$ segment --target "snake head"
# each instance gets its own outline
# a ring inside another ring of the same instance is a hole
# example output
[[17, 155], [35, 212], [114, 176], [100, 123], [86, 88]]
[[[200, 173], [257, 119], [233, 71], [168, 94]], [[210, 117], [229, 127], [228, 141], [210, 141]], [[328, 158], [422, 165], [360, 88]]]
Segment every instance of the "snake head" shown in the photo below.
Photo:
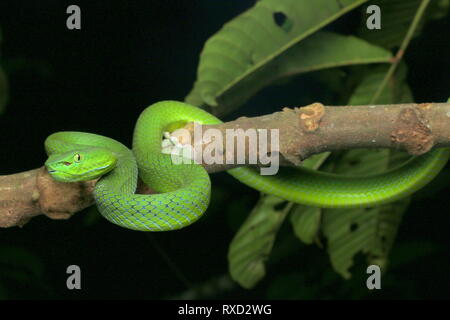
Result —
[[80, 150], [69, 151], [67, 152], [50, 155], [45, 164], [49, 173], [52, 177], [54, 179], [61, 182], [74, 182], [92, 180], [97, 178], [111, 171], [116, 166], [117, 158], [114, 153], [106, 149], [93, 147]]

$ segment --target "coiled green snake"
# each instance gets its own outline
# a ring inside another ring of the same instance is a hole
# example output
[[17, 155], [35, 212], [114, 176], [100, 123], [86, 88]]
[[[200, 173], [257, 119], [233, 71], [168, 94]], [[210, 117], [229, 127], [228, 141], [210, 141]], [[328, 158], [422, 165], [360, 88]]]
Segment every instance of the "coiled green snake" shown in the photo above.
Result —
[[[44, 142], [49, 157], [45, 164], [49, 172], [55, 180], [66, 182], [84, 181], [100, 177], [94, 189], [94, 198], [101, 214], [113, 223], [126, 228], [143, 231], [164, 231], [180, 229], [193, 223], [203, 215], [209, 204], [211, 184], [208, 174], [200, 164], [173, 164], [171, 155], [161, 153], [161, 139], [164, 132], [191, 122], [203, 124], [220, 124], [221, 120], [201, 109], [181, 102], [171, 101], [163, 101], [154, 104], [144, 110], [137, 121], [134, 133], [132, 151], [122, 144], [110, 138], [90, 133], [76, 132], [58, 132], [51, 135]], [[342, 176], [305, 169], [287, 168], [272, 176], [261, 176], [255, 169], [248, 167], [233, 168], [227, 172], [243, 183], [262, 192], [272, 194], [293, 202], [316, 207], [339, 208], [365, 207], [386, 203], [408, 196], [422, 187], [434, 178], [445, 165], [450, 156], [450, 148], [440, 148], [410, 159], [399, 168], [376, 175], [361, 177]], [[140, 176], [144, 182], [159, 193], [149, 195], [135, 194], [139, 169]]]

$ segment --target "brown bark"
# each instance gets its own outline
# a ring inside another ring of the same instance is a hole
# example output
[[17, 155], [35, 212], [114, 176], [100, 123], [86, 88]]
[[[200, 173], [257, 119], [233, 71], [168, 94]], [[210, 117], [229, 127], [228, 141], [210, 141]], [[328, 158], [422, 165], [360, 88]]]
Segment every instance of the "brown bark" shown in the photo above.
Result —
[[[203, 132], [210, 128], [218, 129], [226, 136], [226, 129], [279, 129], [279, 143], [280, 165], [290, 166], [297, 165], [303, 160], [314, 154], [323, 152], [356, 148], [392, 148], [406, 151], [413, 155], [420, 155], [435, 147], [450, 147], [450, 103], [432, 103], [414, 104], [329, 107], [317, 103], [301, 108], [285, 108], [280, 112], [253, 118], [242, 117], [237, 120], [217, 125], [202, 125]], [[14, 175], [0, 176], [0, 227], [22, 226], [33, 217], [42, 214], [54, 219], [67, 219], [77, 212], [93, 204], [92, 193], [96, 180], [77, 183], [60, 183], [53, 180], [44, 167]], [[226, 170], [237, 166], [225, 164], [204, 165], [208, 172], [216, 172]], [[255, 153], [260, 160], [259, 149], [247, 143], [245, 158]], [[138, 193], [154, 193], [151, 189], [140, 183]], [[226, 141], [224, 141], [224, 154], [231, 153], [233, 157], [237, 150], [226, 150]], [[187, 129], [193, 132], [193, 126], [189, 125]], [[207, 148], [206, 143], [201, 148]]]
[[[303, 160], [317, 153], [357, 148], [389, 148], [405, 151], [412, 155], [420, 155], [435, 147], [450, 147], [450, 104], [446, 103], [402, 104], [395, 105], [341, 106], [326, 107], [319, 103], [315, 103], [301, 108], [285, 108], [280, 112], [252, 118], [241, 117], [236, 120], [217, 125], [205, 125], [201, 127], [203, 132], [210, 128], [219, 129], [225, 137], [227, 129], [241, 129], [246, 130], [252, 128], [279, 129], [279, 141], [280, 165], [287, 166], [297, 165]], [[216, 172], [226, 170], [237, 166], [224, 164], [220, 165], [214, 164], [206, 166], [207, 172]], [[248, 144], [246, 156], [259, 151]], [[225, 152], [229, 152], [224, 145]]]

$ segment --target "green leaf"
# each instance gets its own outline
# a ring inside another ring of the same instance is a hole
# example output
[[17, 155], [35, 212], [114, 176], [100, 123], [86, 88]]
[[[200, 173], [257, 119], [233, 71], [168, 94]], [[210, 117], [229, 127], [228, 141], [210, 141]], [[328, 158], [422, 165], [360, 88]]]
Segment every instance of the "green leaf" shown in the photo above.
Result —
[[[278, 78], [291, 72], [297, 73], [309, 71], [324, 67], [328, 63], [333, 66], [337, 63], [332, 56], [341, 49], [330, 52], [327, 46], [341, 44], [347, 41], [361, 43], [359, 39], [349, 37], [337, 38], [325, 43], [316, 39], [326, 51], [314, 49], [314, 37], [311, 38], [309, 47], [313, 46], [314, 53], [306, 52], [295, 47], [299, 42], [367, 0], [318, 0], [314, 1], [298, 0], [260, 0], [253, 7], [223, 26], [223, 28], [206, 42], [201, 54], [197, 75], [197, 80], [192, 91], [186, 98], [187, 102], [195, 105], [215, 107], [213, 112], [219, 115], [230, 111], [263, 86]], [[302, 65], [302, 59], [296, 63], [293, 59], [300, 54], [314, 59], [314, 54], [332, 60], [326, 61], [312, 61], [308, 64]], [[370, 58], [378, 61], [386, 58], [385, 52], [380, 55], [370, 53]], [[346, 57], [355, 61], [364, 57], [356, 53], [356, 57]], [[379, 48], [371, 47], [363, 52], [368, 53], [373, 49], [380, 53]], [[333, 38], [330, 34], [316, 36]], [[277, 21], [277, 15], [281, 17], [284, 22]], [[351, 53], [347, 48], [344, 52]]]
[[388, 168], [389, 162], [389, 155], [390, 153], [388, 149], [364, 149], [355, 149], [347, 151], [343, 155], [336, 164], [334, 171], [334, 173], [337, 173], [341, 175], [359, 175], [364, 176], [370, 174], [382, 173]]
[[316, 238], [320, 227], [322, 212], [321, 208], [298, 205], [297, 204], [290, 214], [290, 221], [293, 226], [295, 235], [303, 242], [307, 244], [312, 244]]
[[[276, 235], [288, 212], [287, 208], [291, 208], [293, 204], [288, 202], [283, 199], [270, 195], [261, 195], [260, 199], [231, 242], [228, 255], [229, 268], [232, 278], [245, 288], [251, 288], [259, 282], [265, 275], [265, 262], [268, 258], [271, 252]], [[301, 165], [310, 168], [317, 168], [321, 166], [330, 154], [328, 151], [314, 156], [304, 161]], [[301, 209], [297, 209], [294, 214], [300, 214]]]
[[409, 198], [375, 208], [346, 210], [344, 209], [324, 210], [323, 219], [323, 232], [328, 241], [327, 243], [329, 256], [334, 269], [342, 276], [347, 279], [351, 277], [349, 270], [353, 263], [353, 259], [356, 254], [361, 252], [367, 255], [368, 259], [368, 264], [377, 264], [384, 271], [387, 264], [387, 258], [395, 238], [398, 226], [401, 221], [402, 215], [409, 203]]
[[[369, 67], [365, 68], [365, 72], [364, 76], [358, 84], [348, 102], [348, 105], [365, 105], [370, 104], [373, 96], [376, 91], [381, 84], [389, 68], [387, 65], [378, 65], [380, 66]], [[405, 62], [400, 62], [394, 75], [383, 89], [383, 90], [375, 103], [380, 104], [403, 103], [413, 102], [412, 94], [406, 82], [407, 72], [407, 68]]]
[[[285, 208], [289, 208], [293, 205], [287, 202], [283, 199], [270, 195], [261, 195], [260, 199], [237, 233], [230, 244], [228, 256], [230, 274], [232, 278], [245, 288], [251, 288], [259, 282], [265, 275], [265, 262], [268, 258], [271, 252], [276, 235], [288, 212]], [[303, 162], [301, 165], [312, 169], [320, 167], [328, 157], [330, 153], [326, 152], [312, 156]], [[280, 205], [284, 205], [284, 208], [279, 208]], [[298, 215], [301, 209], [297, 209]]]
[[[366, 21], [369, 16], [363, 9], [363, 17], [362, 22], [363, 24], [360, 28], [359, 36], [374, 44], [390, 49], [399, 46], [406, 34], [412, 20], [422, 0], [376, 0], [368, 2], [368, 5], [379, 5], [381, 12], [381, 29], [377, 29], [371, 30], [367, 28]], [[432, 0], [424, 16], [414, 33], [413, 37], [420, 35], [426, 20], [441, 18], [447, 14], [450, 3], [450, 0]]]
[[[291, 76], [303, 73], [334, 67], [382, 62], [388, 62], [392, 56], [390, 52], [378, 47], [372, 45], [353, 36], [347, 36], [326, 32], [318, 32], [290, 49], [273, 60], [268, 62], [241, 80], [221, 95], [220, 100], [222, 103], [222, 107], [226, 107], [226, 113], [242, 104], [249, 98], [264, 87]], [[219, 72], [214, 76], [220, 76]], [[197, 83], [201, 85], [201, 81]]]
[[229, 270], [232, 278], [245, 288], [251, 288], [257, 284], [259, 280], [263, 278], [265, 274], [265, 263], [268, 258], [273, 246], [278, 231], [287, 214], [286, 208], [278, 208], [287, 202], [282, 199], [269, 195], [261, 198], [231, 242], [228, 254]]
[[[361, 105], [370, 104], [371, 99], [374, 94], [376, 90], [380, 85], [388, 69], [388, 66], [377, 66], [377, 67], [368, 69], [365, 76], [355, 90], [353, 94], [348, 103], [348, 105]], [[379, 104], [387, 104], [391, 103], [394, 99], [394, 95], [393, 84], [389, 82], [389, 86], [385, 86], [378, 99], [376, 102]]]
[[[321, 217], [322, 213], [322, 208], [310, 207], [297, 204], [293, 208], [290, 213], [290, 221], [294, 229], [295, 235], [303, 242], [307, 244], [312, 244], [315, 239], [320, 228]], [[307, 168], [314, 169], [319, 169], [325, 161], [329, 156], [331, 152], [327, 152], [315, 155], [302, 162], [302, 166]]]
[[324, 152], [322, 153], [313, 155], [310, 157], [306, 159], [301, 163], [301, 167], [303, 167], [311, 169], [317, 169], [321, 167], [323, 163], [324, 163], [331, 153], [329, 152]]
[[[386, 258], [388, 251], [382, 251], [376, 242], [379, 240], [377, 231], [379, 227], [384, 225], [382, 211], [382, 207], [366, 209], [324, 209], [322, 217], [322, 229], [324, 236], [328, 239], [327, 247], [331, 262], [335, 270], [345, 278], [349, 278], [350, 274], [348, 270], [352, 264], [353, 258], [358, 252], [361, 252], [375, 256], [381, 261]], [[347, 152], [338, 160], [335, 163], [334, 172], [341, 174], [363, 175], [380, 173], [386, 170], [389, 165], [389, 150], [381, 150], [373, 151], [365, 149], [355, 149]], [[387, 232], [379, 236], [389, 240], [396, 234]], [[393, 225], [397, 227], [398, 223]], [[388, 206], [387, 209], [392, 208]]]
[[[350, 65], [389, 62], [392, 57], [390, 52], [380, 47], [375, 46], [357, 37], [322, 31], [318, 32], [297, 44], [275, 59], [269, 62], [257, 73], [255, 78], [261, 78], [258, 76], [270, 76], [276, 78], [284, 77], [296, 74], [314, 71], [323, 69]], [[262, 71], [271, 71], [276, 74], [265, 75]]]

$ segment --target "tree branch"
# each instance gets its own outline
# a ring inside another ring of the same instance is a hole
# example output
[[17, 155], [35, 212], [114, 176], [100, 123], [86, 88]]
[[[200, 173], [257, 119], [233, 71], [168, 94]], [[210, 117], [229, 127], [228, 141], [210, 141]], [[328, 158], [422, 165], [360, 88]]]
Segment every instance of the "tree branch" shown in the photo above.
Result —
[[[217, 125], [203, 125], [200, 130], [204, 133], [209, 129], [220, 130], [222, 136], [226, 137], [227, 129], [242, 129], [246, 144], [245, 160], [248, 164], [249, 157], [256, 154], [258, 159], [264, 156], [260, 152], [257, 144], [248, 144], [249, 140], [244, 131], [252, 128], [265, 129], [279, 129], [279, 150], [281, 166], [293, 166], [300, 165], [301, 161], [315, 154], [324, 152], [360, 148], [389, 148], [405, 151], [412, 155], [419, 155], [425, 153], [434, 147], [450, 147], [450, 103], [399, 104], [395, 105], [335, 106], [327, 107], [319, 103], [315, 103], [301, 108], [285, 108], [280, 112], [252, 118], [242, 117], [232, 121]], [[232, 164], [228, 164], [215, 164], [205, 165], [206, 170], [211, 173], [230, 169], [238, 166], [234, 160]], [[227, 150], [225, 138], [223, 142], [224, 158], [230, 152], [233, 159], [237, 154], [236, 150]], [[191, 137], [195, 138], [194, 125], [188, 128]], [[205, 142], [202, 146], [204, 151], [209, 145]], [[272, 150], [269, 142], [268, 150]]]
[[[391, 148], [405, 151], [412, 155], [420, 155], [435, 147], [450, 147], [450, 103], [435, 103], [384, 105], [350, 106], [342, 107], [337, 106], [327, 107], [318, 102], [301, 108], [285, 108], [281, 111], [268, 115], [250, 118], [244, 117], [223, 124], [199, 126], [204, 134], [209, 129], [218, 130], [225, 138], [229, 129], [245, 142], [245, 163], [253, 156], [260, 160], [263, 155], [256, 145], [249, 143], [250, 139], [246, 133], [247, 129], [279, 129], [279, 146], [280, 166], [294, 166], [310, 156], [321, 152], [360, 148]], [[92, 192], [96, 181], [73, 183], [62, 183], [54, 181], [44, 167], [12, 175], [0, 176], [0, 227], [22, 226], [33, 217], [43, 214], [53, 219], [67, 219], [77, 212], [93, 204]], [[223, 171], [240, 165], [232, 164], [216, 164], [203, 165], [209, 173]], [[223, 139], [223, 156], [231, 155], [231, 159], [235, 159], [238, 150], [226, 150], [226, 139]], [[154, 192], [141, 182], [137, 192], [147, 194]], [[195, 139], [195, 126], [189, 123], [186, 127]], [[206, 151], [211, 142], [200, 141], [201, 150]], [[273, 140], [270, 141], [267, 150], [271, 150]]]

